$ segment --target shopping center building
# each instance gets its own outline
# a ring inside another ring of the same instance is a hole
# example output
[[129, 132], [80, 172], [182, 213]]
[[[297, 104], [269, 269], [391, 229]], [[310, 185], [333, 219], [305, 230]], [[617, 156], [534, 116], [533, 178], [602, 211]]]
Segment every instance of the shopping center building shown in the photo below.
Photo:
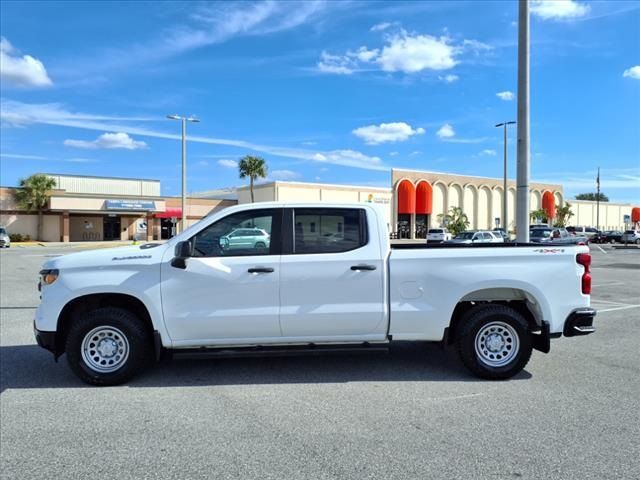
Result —
[[[56, 188], [50, 192], [49, 204], [44, 213], [43, 220], [43, 241], [65, 241], [156, 240], [170, 238], [174, 232], [176, 222], [182, 219], [181, 198], [160, 196], [160, 184], [158, 180], [47, 174], [56, 181]], [[8, 229], [8, 233], [19, 233], [35, 239], [37, 235], [37, 213], [19, 209], [13, 194], [14, 188], [0, 188], [0, 224]], [[229, 200], [190, 198], [187, 204], [187, 225], [194, 223], [210, 213], [237, 203]]]
[[[503, 179], [424, 171], [392, 169], [389, 187], [378, 187], [278, 181], [260, 183], [254, 186], [254, 201], [352, 203], [371, 203], [379, 206], [383, 212], [391, 234], [400, 238], [424, 238], [428, 229], [443, 226], [443, 215], [453, 207], [460, 207], [470, 222], [469, 229], [489, 229], [504, 225], [503, 212]], [[43, 241], [163, 240], [175, 234], [176, 222], [182, 219], [181, 198], [161, 196], [161, 186], [159, 180], [48, 174], [56, 183], [43, 217]], [[640, 207], [628, 204], [597, 202], [569, 200], [573, 214], [569, 221], [570, 225], [596, 226], [598, 221], [601, 229], [625, 229], [640, 221]], [[186, 224], [191, 225], [209, 214], [232, 205], [252, 202], [249, 186], [204, 193], [187, 199]], [[35, 239], [37, 234], [37, 214], [20, 209], [14, 198], [15, 187], [0, 188], [0, 224], [11, 233], [18, 233]], [[532, 182], [530, 186], [530, 211], [544, 208], [552, 218], [556, 208], [566, 204], [562, 185]], [[506, 223], [511, 232], [515, 227], [516, 184], [510, 180], [507, 185], [507, 208]]]

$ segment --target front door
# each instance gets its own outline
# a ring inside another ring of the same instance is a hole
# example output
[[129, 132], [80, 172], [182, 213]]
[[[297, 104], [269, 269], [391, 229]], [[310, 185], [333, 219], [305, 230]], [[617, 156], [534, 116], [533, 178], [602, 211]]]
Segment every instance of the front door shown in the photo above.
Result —
[[115, 217], [105, 216], [103, 222], [103, 237], [105, 241], [117, 240], [121, 240], [120, 231], [120, 217], [114, 216]]
[[285, 210], [285, 235], [291, 235], [283, 241], [283, 255], [281, 260], [280, 293], [280, 322], [283, 336], [287, 339], [302, 339], [306, 337], [315, 341], [347, 341], [382, 340], [386, 338], [386, 321], [387, 309], [385, 283], [385, 263], [382, 258], [377, 238], [368, 238], [367, 221], [375, 221], [375, 217], [367, 218], [367, 210], [356, 208], [297, 208]]
[[[171, 266], [173, 252], [167, 251], [161, 267], [161, 282], [162, 305], [166, 327], [175, 346], [191, 346], [235, 343], [239, 340], [249, 343], [276, 341], [280, 338], [279, 313], [280, 235], [282, 210], [278, 209], [258, 209], [231, 214], [202, 229], [191, 238], [193, 257], [186, 259], [186, 269]], [[232, 245], [228, 239], [232, 233], [244, 229], [260, 232], [255, 242], [245, 242], [244, 246]]]

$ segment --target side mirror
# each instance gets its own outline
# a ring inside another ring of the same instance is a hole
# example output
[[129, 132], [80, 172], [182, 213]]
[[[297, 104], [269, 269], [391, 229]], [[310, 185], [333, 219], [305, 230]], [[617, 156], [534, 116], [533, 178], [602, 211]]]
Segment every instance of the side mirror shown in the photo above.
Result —
[[186, 259], [192, 256], [192, 247], [191, 242], [187, 241], [180, 241], [176, 246], [174, 252], [174, 257], [171, 262], [171, 265], [176, 268], [186, 269]]

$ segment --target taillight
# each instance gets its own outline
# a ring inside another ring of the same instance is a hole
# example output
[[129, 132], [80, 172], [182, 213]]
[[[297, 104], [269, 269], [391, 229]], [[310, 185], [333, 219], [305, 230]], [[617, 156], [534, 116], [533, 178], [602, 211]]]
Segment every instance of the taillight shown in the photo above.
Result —
[[590, 273], [591, 255], [587, 253], [581, 253], [576, 255], [576, 262], [584, 267], [584, 272], [582, 276], [582, 293], [586, 295], [591, 295], [592, 279]]

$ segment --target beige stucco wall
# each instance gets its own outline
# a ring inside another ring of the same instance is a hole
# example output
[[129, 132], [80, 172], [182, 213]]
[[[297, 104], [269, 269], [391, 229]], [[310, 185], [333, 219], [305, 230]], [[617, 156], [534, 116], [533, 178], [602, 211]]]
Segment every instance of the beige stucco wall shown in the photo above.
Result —
[[[470, 222], [470, 228], [481, 229], [490, 229], [495, 227], [495, 217], [502, 219], [503, 193], [503, 179], [499, 178], [478, 177], [421, 171], [400, 170], [392, 169], [392, 184], [395, 192], [401, 180], [409, 180], [415, 185], [424, 180], [431, 184], [433, 191], [433, 206], [430, 222], [431, 227], [439, 226], [438, 216], [445, 213], [453, 206], [462, 208]], [[556, 197], [556, 205], [562, 205], [563, 199], [562, 185], [556, 184], [544, 184], [535, 182], [530, 184], [530, 194], [531, 210], [539, 208], [542, 193], [547, 190], [552, 191]], [[507, 182], [507, 220], [509, 230], [515, 230], [516, 182], [511, 180]], [[396, 198], [392, 214], [395, 224], [397, 204]]]
[[[631, 216], [631, 211], [634, 206], [640, 206], [640, 201], [637, 205], [606, 202], [600, 202], [599, 213], [600, 220], [599, 225], [601, 230], [622, 230], [626, 228], [630, 228], [630, 225], [624, 225], [624, 215]], [[566, 201], [571, 207], [574, 216], [570, 218], [569, 225], [580, 226], [596, 226], [597, 218], [597, 202], [568, 199]]]
[[69, 221], [70, 235], [70, 241], [98, 241], [103, 240], [103, 216], [71, 216]]
[[43, 223], [42, 238], [37, 240], [37, 214], [20, 213], [22, 214], [0, 214], [0, 225], [5, 226], [10, 234], [14, 234], [29, 235], [32, 240], [53, 241], [60, 241], [60, 223], [58, 215], [43, 214]]
[[70, 193], [77, 193], [97, 195], [150, 196], [160, 196], [160, 182], [157, 180], [97, 177], [53, 174], [46, 174], [55, 180], [57, 189], [64, 190]]

